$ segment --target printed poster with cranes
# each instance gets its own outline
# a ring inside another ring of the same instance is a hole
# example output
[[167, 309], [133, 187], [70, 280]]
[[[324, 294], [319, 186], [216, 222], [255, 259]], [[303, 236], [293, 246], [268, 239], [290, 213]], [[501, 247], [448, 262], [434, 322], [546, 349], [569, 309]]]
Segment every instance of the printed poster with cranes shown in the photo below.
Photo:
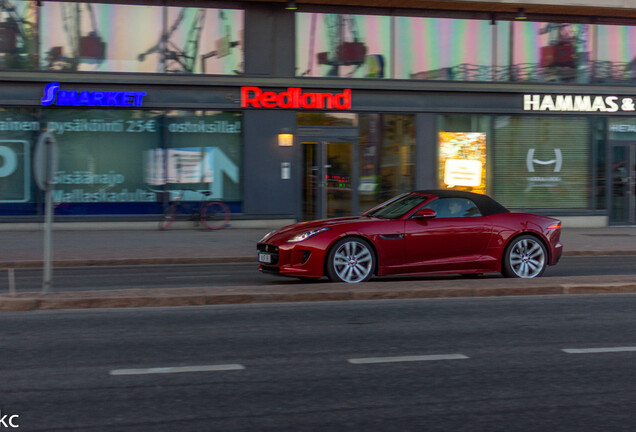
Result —
[[330, 77], [384, 78], [393, 76], [390, 64], [391, 52], [391, 18], [387, 16], [377, 16], [311, 13], [296, 13], [296, 29], [307, 29], [296, 33], [296, 76]]
[[160, 7], [119, 4], [62, 3], [43, 2], [40, 11], [40, 68], [46, 70], [95, 71], [121, 72], [233, 74], [243, 72], [243, 11], [201, 8]]
[[37, 9], [36, 2], [26, 1], [4, 0], [0, 0], [0, 69], [38, 69], [37, 44]]

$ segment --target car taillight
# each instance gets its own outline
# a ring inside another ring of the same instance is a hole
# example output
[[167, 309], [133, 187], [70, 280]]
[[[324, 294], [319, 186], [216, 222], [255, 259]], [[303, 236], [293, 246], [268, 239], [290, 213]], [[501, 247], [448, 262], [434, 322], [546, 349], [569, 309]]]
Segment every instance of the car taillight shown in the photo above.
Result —
[[558, 223], [548, 226], [548, 229], [561, 229], [561, 222], [558, 222]]

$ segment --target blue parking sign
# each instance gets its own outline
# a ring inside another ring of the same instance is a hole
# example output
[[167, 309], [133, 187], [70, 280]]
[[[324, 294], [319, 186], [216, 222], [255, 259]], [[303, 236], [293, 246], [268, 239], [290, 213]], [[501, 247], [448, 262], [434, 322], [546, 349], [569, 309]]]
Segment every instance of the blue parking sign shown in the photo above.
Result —
[[11, 203], [28, 202], [30, 199], [30, 163], [29, 142], [21, 140], [0, 140], [0, 203]]

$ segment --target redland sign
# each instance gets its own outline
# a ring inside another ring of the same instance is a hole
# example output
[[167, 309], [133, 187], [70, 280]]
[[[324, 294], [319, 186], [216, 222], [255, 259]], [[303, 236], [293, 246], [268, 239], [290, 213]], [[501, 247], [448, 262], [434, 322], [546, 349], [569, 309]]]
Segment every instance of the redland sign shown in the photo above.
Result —
[[329, 93], [309, 92], [303, 92], [302, 88], [289, 88], [285, 91], [278, 93], [271, 91], [263, 91], [260, 87], [250, 86], [241, 88], [241, 107], [268, 108], [305, 109], [336, 109], [340, 110], [351, 109], [351, 89], [346, 89], [341, 93], [333, 94]]

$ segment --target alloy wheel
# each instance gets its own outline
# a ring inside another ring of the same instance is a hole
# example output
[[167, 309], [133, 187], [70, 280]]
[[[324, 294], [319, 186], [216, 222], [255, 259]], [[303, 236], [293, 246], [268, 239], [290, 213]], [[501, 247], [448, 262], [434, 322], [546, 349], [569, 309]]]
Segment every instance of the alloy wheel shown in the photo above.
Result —
[[542, 274], [546, 266], [546, 253], [544, 248], [539, 241], [528, 236], [517, 241], [510, 249], [508, 260], [512, 271], [517, 277], [524, 278], [533, 278]]
[[338, 246], [333, 255], [332, 264], [335, 275], [340, 281], [351, 283], [361, 282], [369, 279], [374, 267], [374, 258], [373, 253], [367, 244], [357, 240], [347, 240]]

